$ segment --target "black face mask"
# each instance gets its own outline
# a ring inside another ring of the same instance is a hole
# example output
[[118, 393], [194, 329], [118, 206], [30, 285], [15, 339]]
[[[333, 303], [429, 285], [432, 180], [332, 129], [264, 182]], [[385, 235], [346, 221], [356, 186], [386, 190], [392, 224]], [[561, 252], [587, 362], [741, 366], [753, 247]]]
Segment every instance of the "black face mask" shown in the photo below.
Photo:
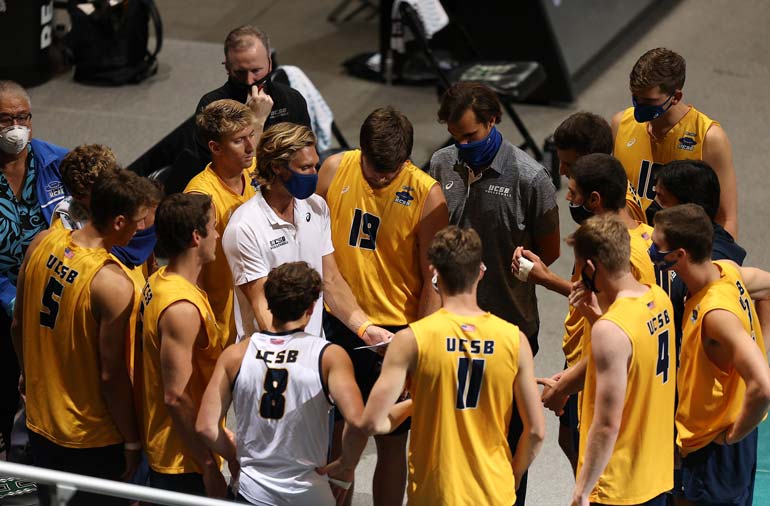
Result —
[[251, 85], [238, 81], [231, 77], [228, 78], [228, 84], [235, 94], [235, 99], [245, 103], [246, 99], [251, 91], [253, 85], [261, 89], [265, 89], [266, 92], [269, 91], [268, 85], [270, 81], [271, 71], [266, 76]]
[[583, 205], [574, 205], [570, 202], [568, 207], [572, 218], [580, 226], [584, 221], [593, 216], [595, 213]]
[[596, 293], [600, 293], [596, 285], [596, 281], [597, 271], [595, 267], [593, 275], [589, 277], [586, 271], [586, 266], [585, 264], [581, 270], [581, 279], [583, 283], [591, 292]]
[[648, 224], [652, 226], [655, 214], [659, 211], [663, 209], [657, 201], [653, 200], [645, 211], [646, 218]]

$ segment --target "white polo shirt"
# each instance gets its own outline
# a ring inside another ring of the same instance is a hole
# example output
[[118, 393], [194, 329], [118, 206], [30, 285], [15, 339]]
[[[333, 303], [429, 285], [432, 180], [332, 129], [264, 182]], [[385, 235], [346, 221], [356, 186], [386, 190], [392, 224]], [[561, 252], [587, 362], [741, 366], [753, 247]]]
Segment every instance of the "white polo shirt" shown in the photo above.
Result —
[[[325, 201], [315, 193], [305, 200], [294, 199], [294, 223], [287, 222], [278, 216], [265, 200], [260, 190], [256, 195], [240, 206], [232, 215], [222, 238], [222, 245], [232, 273], [235, 289], [234, 313], [238, 340], [259, 331], [253, 310], [248, 300], [238, 286], [266, 277], [272, 269], [288, 262], [305, 261], [323, 277], [322, 257], [334, 253], [331, 237], [329, 209]], [[321, 293], [305, 331], [312, 335], [323, 336], [322, 326], [323, 295]]]

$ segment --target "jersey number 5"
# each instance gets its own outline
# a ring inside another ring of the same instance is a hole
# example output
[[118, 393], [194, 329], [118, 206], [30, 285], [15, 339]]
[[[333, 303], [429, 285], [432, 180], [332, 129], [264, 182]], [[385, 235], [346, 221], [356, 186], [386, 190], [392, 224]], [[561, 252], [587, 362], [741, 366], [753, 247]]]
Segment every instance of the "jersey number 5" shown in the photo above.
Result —
[[284, 394], [288, 385], [288, 378], [289, 374], [287, 369], [276, 369], [268, 368], [265, 377], [263, 386], [264, 392], [260, 401], [260, 416], [266, 419], [282, 419], [285, 409], [285, 399]]
[[380, 223], [380, 218], [372, 214], [364, 212], [357, 208], [355, 210], [350, 232], [349, 241], [349, 245], [353, 247], [358, 247], [365, 249], [374, 250], [376, 247], [376, 239], [377, 233]]
[[52, 276], [51, 276], [48, 281], [42, 300], [42, 307], [48, 311], [42, 310], [40, 312], [40, 325], [53, 329], [55, 326], [60, 306], [60, 299], [63, 292], [64, 286]]
[[471, 359], [461, 356], [458, 360], [458, 379], [457, 388], [456, 409], [477, 408], [483, 377], [485, 363], [485, 359]]

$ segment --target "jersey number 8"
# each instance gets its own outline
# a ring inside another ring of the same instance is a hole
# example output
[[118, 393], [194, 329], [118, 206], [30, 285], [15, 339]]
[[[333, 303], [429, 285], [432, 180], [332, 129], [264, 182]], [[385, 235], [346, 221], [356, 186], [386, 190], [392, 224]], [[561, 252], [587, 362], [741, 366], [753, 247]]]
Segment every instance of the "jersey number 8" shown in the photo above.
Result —
[[281, 419], [285, 411], [285, 399], [284, 394], [288, 385], [288, 378], [289, 374], [287, 369], [276, 369], [268, 368], [265, 377], [263, 385], [264, 391], [260, 401], [260, 416], [266, 419]]

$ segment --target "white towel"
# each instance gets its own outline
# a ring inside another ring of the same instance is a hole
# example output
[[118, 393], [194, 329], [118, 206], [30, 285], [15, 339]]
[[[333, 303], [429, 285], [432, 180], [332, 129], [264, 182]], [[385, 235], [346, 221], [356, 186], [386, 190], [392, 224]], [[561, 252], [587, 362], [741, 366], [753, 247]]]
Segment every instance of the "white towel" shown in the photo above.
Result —
[[394, 0], [391, 16], [391, 35], [390, 48], [394, 51], [401, 53], [405, 53], [405, 35], [399, 7], [402, 2], [408, 3], [417, 13], [422, 23], [423, 28], [428, 39], [432, 38], [435, 34], [449, 24], [449, 18], [439, 0]]
[[311, 127], [317, 138], [316, 148], [319, 153], [330, 148], [332, 141], [332, 123], [334, 119], [332, 111], [318, 89], [301, 69], [295, 66], [286, 65], [282, 65], [278, 67], [283, 70], [287, 76], [291, 87], [298, 91], [306, 100], [308, 112], [311, 122]]

